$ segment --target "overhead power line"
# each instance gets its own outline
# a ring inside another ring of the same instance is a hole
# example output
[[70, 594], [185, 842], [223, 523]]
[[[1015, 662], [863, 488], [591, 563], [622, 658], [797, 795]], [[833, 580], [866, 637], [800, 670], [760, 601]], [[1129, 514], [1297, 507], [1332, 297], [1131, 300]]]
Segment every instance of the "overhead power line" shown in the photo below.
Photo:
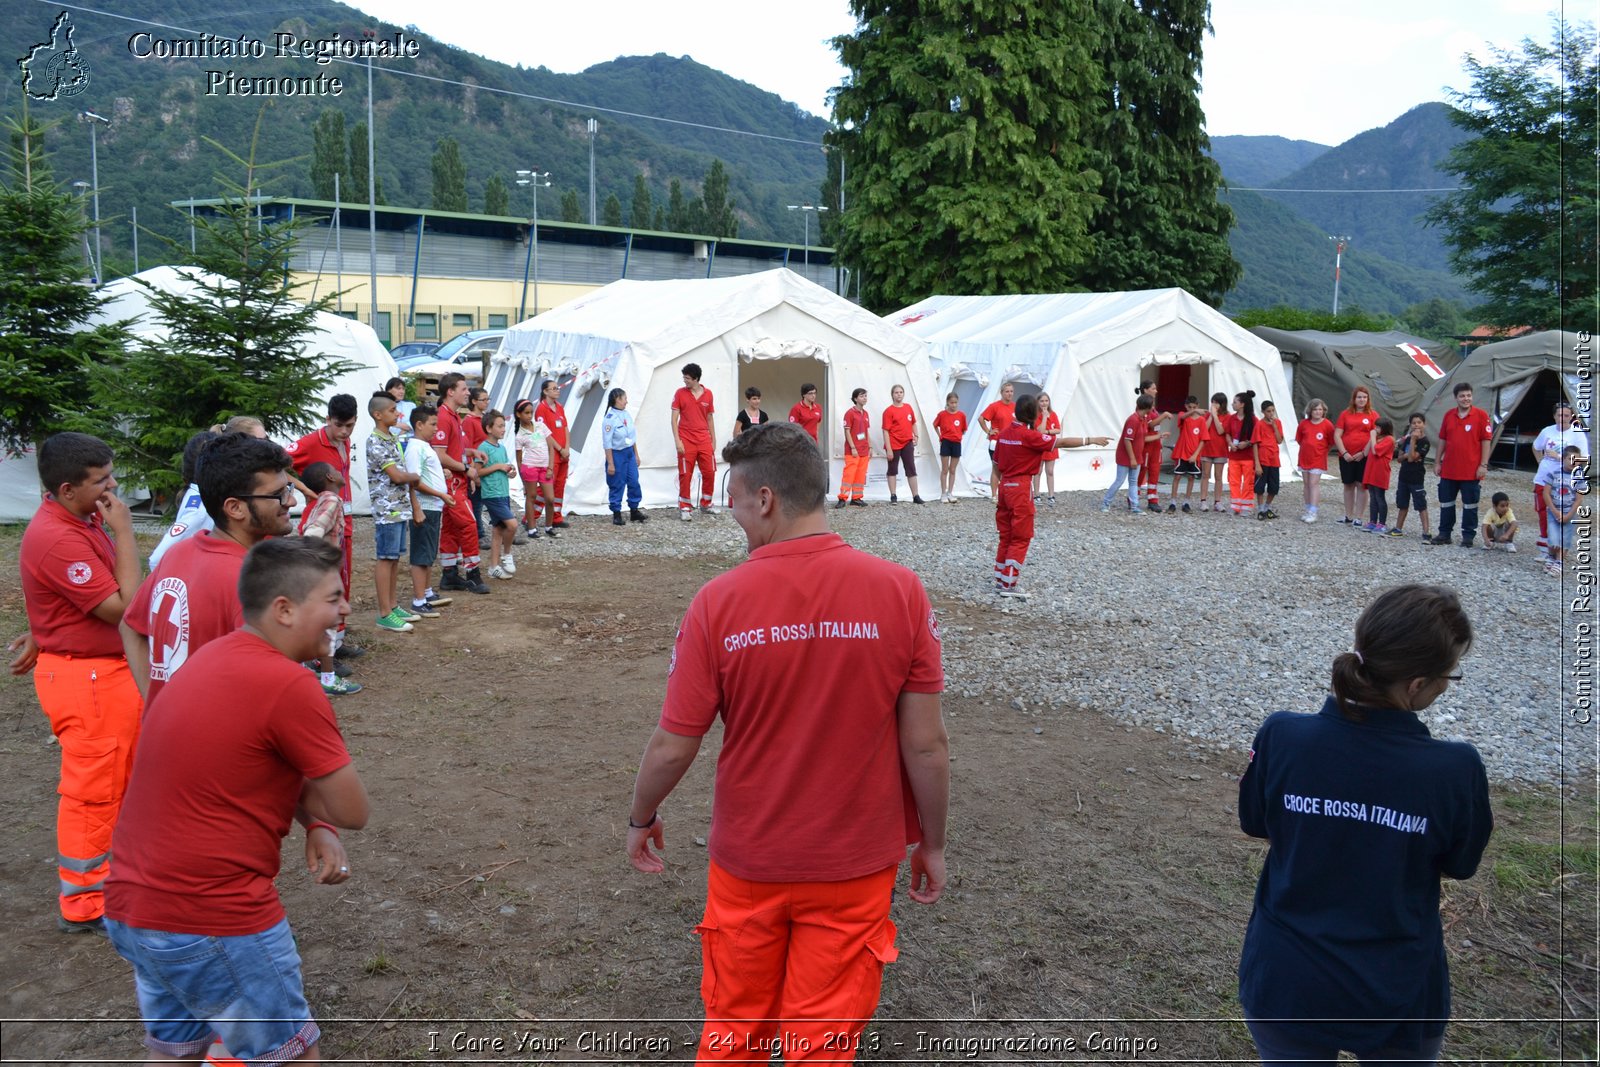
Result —
[[1227, 186], [1228, 191], [1245, 191], [1263, 193], [1290, 192], [1319, 193], [1432, 193], [1460, 191], [1460, 187], [1411, 188], [1371, 189], [1334, 188], [1326, 189], [1298, 188], [1266, 188]]

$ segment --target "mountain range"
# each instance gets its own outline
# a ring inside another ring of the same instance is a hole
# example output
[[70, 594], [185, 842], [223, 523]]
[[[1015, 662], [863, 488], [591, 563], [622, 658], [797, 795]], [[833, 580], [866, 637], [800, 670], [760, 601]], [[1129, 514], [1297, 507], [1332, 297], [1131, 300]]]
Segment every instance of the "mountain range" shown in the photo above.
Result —
[[[681, 56], [626, 56], [575, 74], [498, 63], [436, 41], [412, 28], [375, 23], [380, 37], [402, 31], [418, 40], [418, 56], [373, 63], [376, 169], [387, 204], [426, 208], [431, 200], [431, 158], [441, 138], [452, 137], [462, 148], [470, 210], [483, 210], [485, 185], [496, 174], [512, 187], [511, 212], [532, 213], [528, 194], [513, 185], [516, 169], [548, 170], [552, 187], [538, 200], [540, 217], [559, 218], [562, 194], [576, 191], [587, 218], [590, 148], [587, 119], [599, 121], [593, 152], [597, 203], [615, 194], [628, 218], [636, 177], [643, 175], [655, 204], [664, 204], [673, 178], [693, 197], [714, 158], [725, 162], [742, 237], [799, 244], [802, 221], [786, 205], [817, 202], [826, 164], [820, 146], [829, 123], [774, 95]], [[73, 41], [89, 65], [88, 87], [79, 96], [30, 104], [35, 117], [60, 121], [45, 140], [54, 174], [65, 183], [91, 178], [89, 129], [71, 119], [86, 107], [112, 120], [96, 130], [101, 209], [108, 260], [131, 270], [134, 210], [141, 227], [141, 266], [178, 257], [187, 248], [187, 224], [171, 201], [220, 195], [219, 172], [238, 177], [236, 167], [207, 140], [246, 155], [258, 116], [263, 124], [258, 158], [276, 163], [260, 189], [270, 195], [310, 197], [311, 126], [329, 108], [342, 112], [347, 131], [366, 118], [366, 66], [346, 61], [323, 66], [271, 58], [137, 58], [128, 47], [131, 34], [145, 30], [160, 38], [270, 39], [282, 29], [306, 38], [358, 38], [375, 20], [336, 0], [305, 0], [291, 8], [219, 0], [122, 0], [114, 13], [73, 9]], [[1340, 303], [1391, 313], [1436, 296], [1469, 303], [1464, 285], [1450, 273], [1439, 237], [1416, 219], [1436, 192], [1389, 192], [1450, 185], [1434, 168], [1460, 136], [1444, 104], [1427, 104], [1337, 147], [1276, 137], [1217, 137], [1212, 144], [1228, 185], [1221, 191], [1239, 218], [1230, 243], [1245, 272], [1223, 305], [1229, 310], [1280, 303], [1321, 308], [1332, 299], [1332, 233], [1353, 237], [1345, 262]], [[206, 70], [233, 69], [240, 78], [328, 73], [344, 81], [343, 94], [266, 98], [207, 94]], [[16, 56], [49, 33], [53, 12], [41, 5], [29, 26], [14, 20], [0, 34]]]

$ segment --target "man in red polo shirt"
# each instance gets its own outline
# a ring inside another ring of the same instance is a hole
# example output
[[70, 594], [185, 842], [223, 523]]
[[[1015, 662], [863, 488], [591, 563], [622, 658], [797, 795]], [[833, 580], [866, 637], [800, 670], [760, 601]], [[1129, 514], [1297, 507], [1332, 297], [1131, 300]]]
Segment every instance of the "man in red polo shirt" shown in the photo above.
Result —
[[13, 675], [33, 671], [36, 693], [61, 750], [57, 829], [60, 929], [104, 933], [104, 883], [110, 868], [112, 836], [131, 770], [142, 710], [140, 693], [124, 656], [117, 624], [138, 586], [141, 570], [129, 509], [116, 494], [112, 449], [97, 437], [63, 432], [44, 441], [36, 458], [46, 496], [22, 537], [18, 560], [30, 632], [11, 644]]
[[440, 401], [436, 431], [431, 443], [445, 472], [450, 500], [443, 508], [438, 559], [442, 569], [441, 591], [460, 590], [483, 594], [491, 592], [480, 574], [479, 540], [469, 501], [469, 488], [479, 480], [477, 470], [471, 459], [477, 453], [468, 446], [460, 410], [468, 401], [469, 391], [463, 375], [451, 371], [439, 380]]
[[[341, 577], [344, 584], [345, 596], [349, 598], [352, 564], [353, 517], [350, 440], [357, 422], [357, 401], [351, 394], [336, 394], [329, 398], [324, 426], [288, 446], [287, 450], [297, 475], [301, 475], [314, 462], [326, 462], [338, 472], [344, 481], [338, 491], [343, 507], [343, 539]], [[363, 655], [365, 650], [344, 640], [344, 629], [341, 621], [335, 654], [338, 659], [351, 659]], [[310, 506], [315, 500], [308, 499], [306, 503]]]
[[214, 528], [175, 544], [139, 587], [121, 620], [121, 634], [128, 661], [148, 705], [200, 647], [241, 627], [243, 621], [237, 589], [239, 573], [248, 550], [259, 541], [291, 533], [290, 506], [294, 496], [287, 472], [292, 463], [284, 450], [273, 442], [233, 433], [211, 443], [203, 452], [196, 481]]
[[715, 718], [723, 719], [708, 847], [711, 859], [702, 940], [706, 1018], [698, 1061], [762, 1059], [780, 1047], [788, 1059], [853, 1060], [854, 1040], [878, 1004], [882, 965], [896, 959], [895, 926], [888, 916], [898, 869], [911, 843], [909, 894], [917, 902], [931, 904], [942, 894], [950, 759], [939, 699], [943, 686], [938, 623], [921, 582], [912, 571], [850, 548], [828, 529], [823, 507], [828, 471], [813, 441], [798, 426], [773, 421], [742, 433], [725, 447], [732, 512], [750, 544], [750, 560], [706, 584], [691, 604], [676, 637], [662, 713], [641, 764], [629, 817], [628, 855], [635, 868], [648, 873], [663, 872], [660, 805], [686, 772]]
[[1493, 432], [1488, 413], [1473, 406], [1473, 387], [1462, 381], [1454, 386], [1453, 394], [1457, 407], [1442, 418], [1439, 434], [1440, 447], [1437, 463], [1440, 510], [1438, 533], [1430, 543], [1436, 545], [1449, 545], [1456, 518], [1455, 502], [1458, 492], [1462, 502], [1461, 546], [1471, 548], [1478, 526], [1478, 507], [1482, 479], [1487, 475]]
[[698, 364], [690, 363], [683, 368], [682, 375], [684, 385], [675, 392], [672, 404], [672, 426], [678, 457], [679, 491], [678, 504], [682, 520], [689, 521], [692, 517], [691, 483], [696, 468], [700, 473], [699, 508], [704, 515], [715, 515], [716, 509], [712, 504], [715, 481], [715, 440], [713, 419], [714, 405], [712, 392], [701, 384], [702, 370]]
[[569, 528], [563, 514], [564, 490], [570, 467], [570, 425], [563, 407], [559, 401], [560, 387], [556, 380], [544, 380], [541, 384], [541, 399], [535, 410], [535, 421], [542, 420], [547, 428], [551, 464], [550, 471], [552, 499], [552, 526], [561, 529]]

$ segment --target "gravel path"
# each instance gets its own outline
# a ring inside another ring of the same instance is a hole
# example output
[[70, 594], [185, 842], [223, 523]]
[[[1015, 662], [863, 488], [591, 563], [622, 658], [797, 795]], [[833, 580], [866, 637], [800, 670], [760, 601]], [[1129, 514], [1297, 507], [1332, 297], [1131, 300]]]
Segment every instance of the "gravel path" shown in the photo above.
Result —
[[[1375, 590], [1412, 580], [1450, 585], [1460, 591], [1476, 630], [1476, 643], [1461, 667], [1466, 677], [1422, 715], [1435, 735], [1475, 743], [1496, 781], [1593, 786], [1596, 770], [1596, 727], [1575, 722], [1574, 648], [1580, 625], [1596, 618], [1570, 609], [1581, 588], [1575, 573], [1557, 580], [1540, 569], [1532, 547], [1537, 531], [1527, 476], [1494, 473], [1483, 492], [1508, 491], [1528, 542], [1518, 554], [1422, 545], [1413, 514], [1404, 540], [1380, 538], [1337, 524], [1338, 503], [1315, 525], [1300, 523], [1300, 486], [1287, 485], [1279, 522], [1262, 522], [1224, 514], [1158, 515], [1099, 512], [1099, 493], [1060, 493], [1056, 508], [1042, 508], [1022, 585], [1034, 594], [1028, 602], [997, 599], [991, 591], [996, 534], [987, 500], [829, 510], [833, 527], [855, 546], [913, 567], [943, 608], [949, 689], [969, 697], [998, 700], [1046, 724], [1073, 710], [1094, 710], [1179, 739], [1197, 752], [1221, 748], [1244, 753], [1260, 720], [1275, 710], [1314, 711], [1321, 705], [1333, 656], [1349, 648], [1355, 619]], [[565, 538], [518, 551], [554, 552], [572, 561], [637, 552], [683, 557], [710, 555], [736, 562], [744, 553], [744, 538], [728, 513], [684, 523], [658, 510], [647, 526], [612, 527], [606, 517], [579, 516]]]

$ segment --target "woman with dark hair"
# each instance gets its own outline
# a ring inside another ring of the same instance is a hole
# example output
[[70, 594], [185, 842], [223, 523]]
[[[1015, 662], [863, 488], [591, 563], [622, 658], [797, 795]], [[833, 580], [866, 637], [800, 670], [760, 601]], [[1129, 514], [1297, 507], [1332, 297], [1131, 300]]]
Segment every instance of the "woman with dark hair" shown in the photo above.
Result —
[[[1211, 396], [1203, 433], [1200, 457], [1202, 463], [1200, 512], [1211, 510], [1221, 513], [1225, 482], [1225, 474], [1229, 454], [1227, 429], [1228, 413], [1228, 399], [1225, 393], [1218, 392]], [[1208, 506], [1207, 497], [1208, 488], [1212, 499]]]
[[768, 422], [770, 417], [761, 407], [762, 393], [757, 386], [749, 386], [744, 393], [746, 404], [736, 415], [733, 436], [737, 436], [742, 432], [755, 426]]
[[627, 395], [622, 388], [611, 388], [607, 398], [607, 408], [602, 425], [602, 439], [606, 460], [606, 476], [613, 525], [626, 525], [621, 513], [625, 489], [629, 510], [629, 521], [643, 523], [649, 518], [640, 508], [642, 501], [636, 445], [637, 433], [632, 416], [626, 411]]
[[1239, 820], [1244, 833], [1270, 840], [1239, 964], [1240, 1002], [1263, 1063], [1334, 1063], [1340, 1050], [1353, 1052], [1363, 1064], [1397, 1061], [1434, 1063], [1439, 1054], [1451, 1005], [1440, 912], [1440, 877], [1471, 878], [1493, 830], [1486, 775], [1479, 753], [1469, 743], [1435, 740], [1417, 715], [1445, 692], [1473, 641], [1472, 627], [1454, 591], [1441, 587], [1408, 584], [1379, 594], [1357, 621], [1352, 649], [1334, 658], [1330, 695], [1317, 715], [1277, 712], [1256, 733], [1249, 765], [1239, 784]]
[[1246, 391], [1233, 396], [1233, 414], [1227, 419], [1228, 471], [1232, 512], [1236, 517], [1250, 514], [1254, 508], [1254, 488], [1255, 472], [1253, 440], [1257, 420], [1254, 411], [1254, 391]]

